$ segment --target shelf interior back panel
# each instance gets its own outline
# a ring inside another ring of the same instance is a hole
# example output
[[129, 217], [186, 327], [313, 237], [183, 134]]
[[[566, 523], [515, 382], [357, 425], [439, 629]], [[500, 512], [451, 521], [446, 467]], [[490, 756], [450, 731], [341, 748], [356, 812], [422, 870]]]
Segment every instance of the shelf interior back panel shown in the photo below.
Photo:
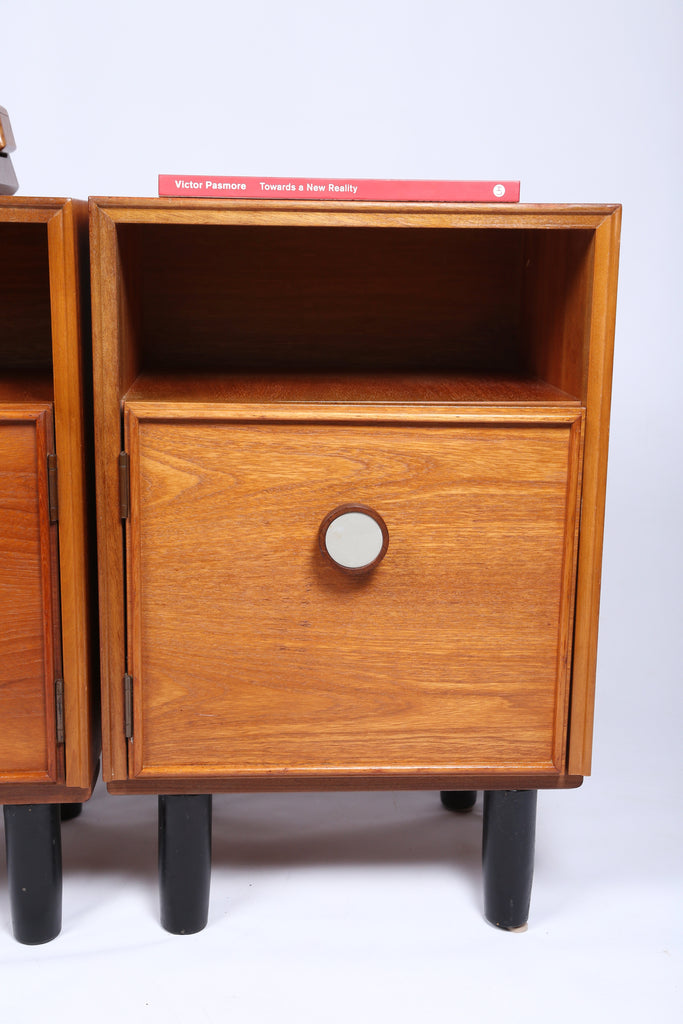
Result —
[[16, 372], [49, 372], [51, 368], [51, 322], [47, 227], [46, 223], [24, 223], [0, 222], [0, 374]]
[[524, 232], [514, 231], [381, 230], [366, 228], [319, 228], [163, 225], [119, 225], [119, 241], [126, 295], [134, 323], [139, 365], [145, 371], [200, 369], [258, 373], [266, 364], [270, 371], [431, 371], [448, 369], [514, 371], [520, 363], [519, 337], [522, 318]]

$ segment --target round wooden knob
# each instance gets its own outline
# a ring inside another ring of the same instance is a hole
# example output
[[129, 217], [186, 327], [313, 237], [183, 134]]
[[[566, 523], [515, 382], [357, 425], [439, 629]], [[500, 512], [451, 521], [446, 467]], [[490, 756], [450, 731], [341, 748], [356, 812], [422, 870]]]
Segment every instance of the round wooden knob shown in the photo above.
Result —
[[326, 515], [321, 524], [319, 531], [319, 546], [324, 557], [343, 572], [356, 574], [365, 573], [376, 567], [386, 554], [389, 541], [389, 534], [385, 522], [379, 514], [370, 507], [359, 504], [345, 504], [339, 506]]

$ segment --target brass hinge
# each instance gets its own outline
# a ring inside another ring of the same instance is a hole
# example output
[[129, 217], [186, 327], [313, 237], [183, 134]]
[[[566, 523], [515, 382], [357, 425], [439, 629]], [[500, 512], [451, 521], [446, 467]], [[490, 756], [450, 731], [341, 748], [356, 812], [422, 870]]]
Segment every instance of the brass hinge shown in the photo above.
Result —
[[119, 456], [119, 508], [120, 518], [127, 519], [130, 514], [130, 466], [129, 457], [126, 452], [121, 452]]
[[57, 458], [57, 454], [48, 454], [47, 459], [47, 474], [48, 496], [49, 520], [50, 524], [55, 524], [58, 520], [58, 481]]
[[124, 734], [126, 739], [131, 739], [133, 735], [133, 677], [125, 673], [123, 680], [124, 686]]
[[62, 679], [55, 680], [55, 707], [56, 729], [56, 740], [58, 744], [63, 744], [65, 740], [64, 707], [64, 683]]

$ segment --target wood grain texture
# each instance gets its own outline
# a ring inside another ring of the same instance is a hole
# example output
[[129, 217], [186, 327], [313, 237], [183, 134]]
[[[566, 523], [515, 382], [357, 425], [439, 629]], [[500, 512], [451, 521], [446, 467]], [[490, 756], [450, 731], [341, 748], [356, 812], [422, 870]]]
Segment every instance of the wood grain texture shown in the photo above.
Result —
[[6, 405], [31, 405], [37, 403], [43, 403], [52, 405], [54, 392], [51, 372], [4, 372], [0, 378], [0, 403]]
[[[430, 790], [574, 789], [582, 785], [584, 777], [542, 771], [521, 775], [514, 775], [509, 772], [467, 773], [463, 772], [437, 775], [431, 772], [422, 774], [415, 772], [405, 775], [393, 772], [376, 773], [363, 769], [354, 774], [336, 773], [333, 778], [299, 774], [295, 771], [280, 775], [243, 775], [234, 778], [203, 776], [190, 779], [193, 794], [251, 792], [311, 792], [411, 790]], [[141, 795], [163, 793], [167, 795], [188, 793], [188, 778], [165, 777], [162, 783], [138, 778], [107, 783], [108, 792], [116, 795], [133, 794]]]
[[551, 384], [575, 396], [585, 405], [590, 337], [590, 301], [594, 261], [594, 232], [582, 230], [540, 231], [528, 230], [525, 236], [524, 344], [526, 348], [526, 362], [531, 372]]
[[185, 402], [134, 400], [126, 399], [125, 406], [141, 419], [156, 419], [168, 422], [192, 420], [209, 421], [228, 419], [247, 422], [307, 422], [312, 419], [333, 423], [378, 423], [393, 424], [410, 423], [426, 425], [460, 422], [465, 423], [485, 422], [515, 425], [540, 421], [567, 424], [574, 423], [581, 408], [575, 403], [533, 406], [500, 404], [480, 405], [469, 403], [377, 403], [371, 402], [305, 403], [285, 401], [278, 403], [238, 402], [227, 405], [220, 402]]
[[[580, 454], [567, 425], [538, 423], [515, 428], [490, 425], [420, 428], [316, 424], [172, 423], [139, 420], [127, 412], [132, 501], [129, 535], [129, 666], [136, 683], [133, 774], [146, 777], [306, 772], [329, 776], [360, 768], [407, 773], [494, 769], [562, 771], [568, 654], [571, 609], [562, 601], [564, 565], [573, 566], [576, 474], [570, 496], [566, 481]], [[321, 516], [344, 500], [359, 500], [379, 510], [391, 531], [391, 555], [366, 579], [348, 577], [324, 562], [316, 548]]]
[[577, 399], [540, 379], [511, 374], [451, 373], [430, 374], [418, 373], [309, 373], [305, 374], [264, 372], [247, 374], [193, 373], [147, 373], [139, 375], [125, 396], [127, 402], [141, 402], [225, 404], [252, 404], [263, 406], [274, 404], [328, 403], [333, 405], [416, 404], [431, 405], [457, 404], [520, 407], [532, 405], [579, 405]]
[[0, 406], [0, 722], [0, 784], [58, 781], [59, 771], [54, 726], [55, 647], [60, 641], [54, 630], [57, 581], [53, 573], [53, 532], [50, 528], [47, 507], [47, 452], [52, 433], [52, 411], [50, 406], [6, 406]]
[[[563, 751], [549, 770], [536, 768], [546, 781], [578, 779], [589, 765], [611, 361], [620, 208], [614, 205], [578, 206], [311, 203], [101, 198], [90, 201], [98, 458], [98, 516], [106, 779], [117, 791], [156, 792], [154, 780], [128, 779], [121, 680], [126, 668], [122, 530], [118, 514], [118, 462], [121, 402], [130, 398], [136, 418], [163, 420], [174, 429], [191, 417], [206, 427], [229, 414], [236, 426], [310, 424], [314, 404], [321, 428], [368, 424], [393, 430], [421, 423], [428, 430], [473, 422], [484, 406], [490, 421], [508, 429], [549, 415], [574, 452], [582, 447], [575, 409], [586, 406], [585, 461], [567, 472], [567, 489], [580, 488], [572, 513], [567, 502], [566, 538], [577, 533], [576, 509], [580, 507], [580, 566], [577, 580], [564, 547], [561, 567], [563, 609], [578, 604], [572, 690], [556, 703], [553, 728], [558, 736], [571, 721], [568, 762]], [[183, 777], [166, 774], [164, 784], [182, 791]], [[307, 787], [290, 772], [277, 786]], [[245, 771], [236, 785], [259, 786], [258, 778]], [[185, 786], [205, 786], [211, 775], [188, 777]], [[393, 784], [404, 786], [410, 777], [396, 771]], [[521, 778], [507, 768], [496, 780]], [[338, 284], [326, 282], [331, 266], [339, 276]], [[352, 265], [360, 254], [363, 273]], [[361, 789], [363, 773], [353, 776]]]
[[64, 803], [81, 803], [87, 801], [91, 796], [96, 780], [95, 775], [88, 786], [80, 788], [61, 784], [23, 784], [3, 783], [2, 790], [2, 804], [17, 805], [35, 803], [47, 804]]
[[98, 580], [102, 709], [103, 779], [126, 777], [127, 757], [123, 734], [123, 705], [121, 697], [121, 684], [125, 670], [124, 580], [123, 575], [123, 535], [119, 512], [118, 458], [122, 443], [120, 401], [131, 382], [122, 379], [123, 347], [128, 338], [119, 312], [123, 304], [120, 266], [115, 225], [108, 216], [91, 203], [90, 226], [94, 408], [97, 510]]
[[48, 223], [54, 215], [60, 211], [68, 200], [60, 198], [44, 197], [21, 197], [16, 195], [11, 197], [0, 197], [0, 217], [3, 222], [28, 224], [33, 223]]
[[619, 207], [613, 205], [585, 204], [516, 204], [504, 207], [499, 204], [395, 203], [253, 200], [170, 199], [154, 198], [93, 197], [90, 201], [117, 224], [245, 224], [257, 226], [278, 223], [316, 228], [330, 224], [355, 226], [402, 227], [472, 228], [525, 229], [531, 226], [544, 230], [569, 229], [595, 229]]
[[617, 209], [596, 231], [590, 315], [590, 336], [586, 392], [586, 433], [576, 605], [576, 634], [572, 684], [572, 707], [569, 742], [569, 771], [589, 775], [591, 768], [594, 701], [596, 673], [602, 554], [609, 431], [621, 218], [621, 210]]
[[1, 792], [3, 804], [53, 803], [75, 803], [87, 801], [92, 794], [97, 778], [99, 767], [99, 762], [95, 765], [93, 776], [86, 787], [74, 787], [59, 783], [47, 785], [43, 783], [32, 784], [28, 783], [3, 783]]
[[[54, 732], [53, 682], [57, 672], [64, 677], [66, 743], [57, 751], [57, 769], [46, 786], [3, 782], [0, 798], [4, 802], [21, 802], [25, 795], [43, 801], [82, 799], [90, 790], [99, 752], [98, 728], [95, 718], [96, 684], [94, 661], [92, 598], [89, 584], [91, 557], [88, 548], [88, 489], [89, 437], [87, 345], [83, 344], [83, 307], [88, 298], [81, 291], [87, 229], [87, 204], [63, 199], [12, 198], [0, 200], [0, 286], [3, 321], [0, 343], [0, 401], [15, 403], [19, 416], [30, 413], [37, 403], [50, 401], [54, 408], [54, 437], [49, 446], [57, 454], [60, 517], [58, 526], [50, 529], [54, 537], [50, 562], [54, 577], [61, 562], [60, 589], [55, 592], [51, 608], [44, 606], [49, 635], [55, 636], [49, 695], [49, 734]], [[47, 502], [42, 510], [47, 518]]]
[[89, 296], [82, 294], [81, 254], [87, 239], [87, 207], [85, 203], [66, 201], [48, 224], [51, 310], [51, 326], [55, 413], [55, 446], [59, 470], [59, 547], [61, 568], [60, 583], [66, 746], [66, 784], [81, 789], [89, 786], [99, 755], [99, 723], [96, 716], [98, 668], [97, 629], [94, 613], [95, 593], [92, 585], [94, 546], [90, 541], [94, 523], [89, 511], [93, 485], [92, 468], [92, 425], [89, 339], [83, 337], [82, 309]]

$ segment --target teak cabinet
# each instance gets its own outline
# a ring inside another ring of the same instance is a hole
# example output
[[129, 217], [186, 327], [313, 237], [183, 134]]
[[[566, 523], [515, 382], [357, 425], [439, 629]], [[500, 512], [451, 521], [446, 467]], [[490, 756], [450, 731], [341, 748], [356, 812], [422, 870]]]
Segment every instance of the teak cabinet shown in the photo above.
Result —
[[[505, 864], [521, 861], [499, 902], [517, 906], [509, 920], [498, 912], [494, 881], [487, 880], [487, 916], [509, 928], [527, 914], [535, 790], [577, 786], [589, 771], [620, 216], [620, 207], [91, 199], [91, 246], [105, 781], [112, 793], [160, 793], [162, 915], [171, 931], [201, 927], [202, 912], [183, 920], [176, 871], [197, 877], [208, 870], [209, 794], [222, 791], [359, 788], [440, 789], [446, 807], [470, 807], [474, 790], [485, 789], [485, 876], [501, 880]], [[328, 525], [351, 530], [350, 510], [379, 545], [367, 568], [332, 557]], [[199, 821], [178, 865], [171, 851], [190, 807]], [[526, 821], [523, 849], [509, 822]]]
[[81, 343], [81, 278], [87, 291], [87, 205], [68, 200], [0, 198], [0, 803], [4, 804], [10, 887], [15, 934], [23, 941], [43, 941], [59, 930], [60, 895], [59, 815], [73, 816], [91, 792], [99, 754], [99, 729], [95, 722], [96, 647], [93, 643], [94, 593], [90, 594], [90, 563], [88, 555], [88, 454], [91, 444], [87, 408], [90, 385], [89, 346]]

